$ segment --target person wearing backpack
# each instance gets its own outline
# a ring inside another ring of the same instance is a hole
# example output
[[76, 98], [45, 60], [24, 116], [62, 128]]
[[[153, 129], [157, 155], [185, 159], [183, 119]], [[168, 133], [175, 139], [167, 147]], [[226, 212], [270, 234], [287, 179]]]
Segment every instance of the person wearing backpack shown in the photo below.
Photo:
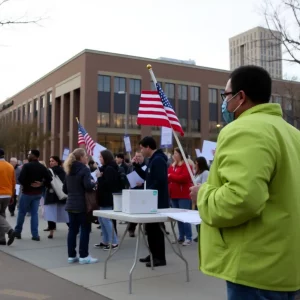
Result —
[[[98, 175], [98, 199], [100, 210], [113, 210], [113, 193], [119, 192], [120, 178], [119, 172], [119, 168], [117, 164], [114, 159], [113, 155], [109, 150], [105, 150], [100, 153], [100, 161], [102, 166]], [[97, 248], [105, 250], [110, 250], [110, 244], [112, 244], [112, 249], [118, 249], [118, 239], [112, 220], [106, 218], [100, 217], [99, 222], [101, 225], [103, 235], [101, 243], [93, 245]], [[114, 229], [114, 235], [112, 241], [112, 233]]]

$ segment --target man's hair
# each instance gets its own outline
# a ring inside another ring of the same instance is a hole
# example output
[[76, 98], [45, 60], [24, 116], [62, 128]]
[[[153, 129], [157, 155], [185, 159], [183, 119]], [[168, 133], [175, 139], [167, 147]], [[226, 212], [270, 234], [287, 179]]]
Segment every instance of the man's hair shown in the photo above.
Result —
[[18, 163], [18, 161], [16, 157], [11, 157], [10, 159], [11, 163], [13, 161]]
[[264, 69], [260, 67], [252, 65], [242, 66], [236, 69], [231, 73], [230, 77], [233, 96], [239, 92], [244, 91], [246, 95], [253, 103], [258, 104], [268, 103], [270, 101], [272, 86], [272, 80], [268, 72]]
[[149, 136], [147, 136], [143, 138], [139, 143], [139, 145], [140, 145], [145, 148], [149, 147], [152, 150], [156, 150], [157, 148], [156, 142], [153, 137]]
[[33, 150], [30, 150], [31, 154], [35, 156], [37, 158], [39, 158], [40, 154], [40, 151], [35, 149], [31, 149]]
[[124, 154], [123, 153], [119, 153], [115, 156], [118, 158], [120, 158], [124, 160]]

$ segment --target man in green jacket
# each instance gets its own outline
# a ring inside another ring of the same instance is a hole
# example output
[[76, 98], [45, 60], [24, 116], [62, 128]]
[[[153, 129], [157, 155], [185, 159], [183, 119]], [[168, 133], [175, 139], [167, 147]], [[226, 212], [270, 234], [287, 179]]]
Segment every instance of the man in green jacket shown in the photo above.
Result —
[[191, 197], [196, 201], [202, 221], [199, 248], [200, 268], [203, 273], [223, 279], [227, 281], [228, 300], [266, 299], [273, 300], [294, 299], [300, 287], [300, 186], [299, 182], [300, 166], [300, 132], [282, 118], [282, 111], [279, 104], [269, 103], [271, 97], [272, 81], [266, 70], [256, 66], [243, 66], [232, 72], [223, 95], [222, 114], [228, 125], [224, 127], [219, 136], [215, 156], [207, 182], [200, 186], [191, 188]]

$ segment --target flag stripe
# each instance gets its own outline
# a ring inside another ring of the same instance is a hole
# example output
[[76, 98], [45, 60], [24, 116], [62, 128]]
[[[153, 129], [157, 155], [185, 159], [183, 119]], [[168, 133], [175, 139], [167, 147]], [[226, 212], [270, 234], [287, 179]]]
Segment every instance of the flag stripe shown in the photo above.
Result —
[[89, 135], [88, 133], [80, 123], [78, 125], [78, 145], [85, 145], [87, 153], [90, 155], [93, 155], [93, 151], [95, 147], [96, 143], [94, 141]]
[[139, 108], [138, 113], [137, 124], [142, 125], [162, 126], [172, 128], [183, 136], [184, 134], [178, 118], [175, 112], [166, 96], [159, 85], [157, 83], [157, 91], [142, 91], [141, 95]]

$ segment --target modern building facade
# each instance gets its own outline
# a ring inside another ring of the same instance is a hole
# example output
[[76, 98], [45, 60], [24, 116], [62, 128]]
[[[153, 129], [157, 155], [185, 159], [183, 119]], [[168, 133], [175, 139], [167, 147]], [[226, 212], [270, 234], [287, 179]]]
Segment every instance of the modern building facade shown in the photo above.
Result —
[[[93, 139], [114, 152], [124, 151], [123, 139], [126, 119], [125, 110], [125, 98], [128, 102], [128, 132], [130, 136], [133, 151], [138, 148], [138, 143], [142, 136], [153, 135], [160, 143], [160, 128], [141, 126], [136, 125], [141, 90], [148, 90], [154, 88], [146, 65], [150, 63], [156, 75], [178, 116], [185, 132], [185, 137], [181, 138], [182, 144], [191, 155], [195, 155], [195, 148], [200, 148], [204, 139], [215, 140], [219, 131], [224, 126], [221, 116], [221, 99], [220, 94], [223, 90], [229, 75], [229, 71], [206, 68], [188, 64], [183, 64], [117, 54], [100, 52], [91, 50], [85, 50], [74, 57], [4, 102], [0, 104], [0, 120], [6, 122], [11, 121], [24, 123], [35, 119], [45, 132], [51, 132], [51, 136], [42, 149], [43, 158], [53, 155], [62, 155], [64, 148], [73, 149], [77, 147], [77, 117]], [[273, 100], [278, 102], [283, 101], [282, 95], [283, 85], [281, 81], [275, 81], [274, 86], [276, 96]], [[118, 92], [126, 92], [128, 97]]]
[[261, 27], [256, 27], [229, 39], [230, 55], [230, 69], [233, 70], [237, 67], [250, 64], [260, 66], [266, 69], [270, 74], [272, 78], [281, 79], [282, 77], [282, 52], [281, 43], [279, 43], [281, 37], [280, 32], [274, 31]]

